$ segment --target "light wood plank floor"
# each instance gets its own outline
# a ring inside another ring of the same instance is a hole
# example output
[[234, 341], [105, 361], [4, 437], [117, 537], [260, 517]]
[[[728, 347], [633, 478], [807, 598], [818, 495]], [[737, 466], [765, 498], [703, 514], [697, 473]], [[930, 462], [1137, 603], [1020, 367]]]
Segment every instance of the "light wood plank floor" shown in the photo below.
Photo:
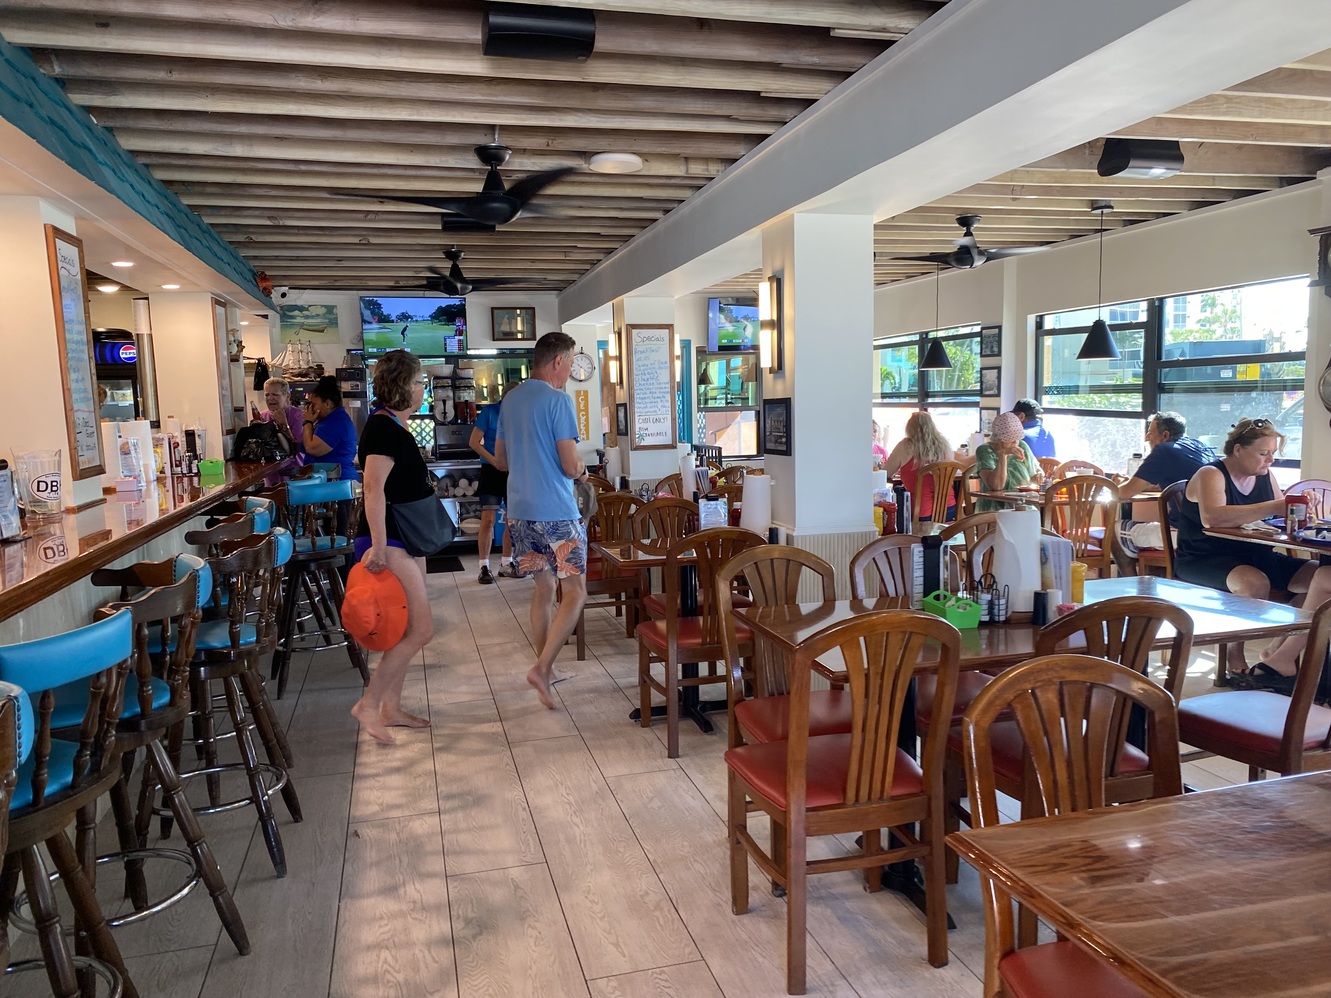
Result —
[[[295, 825], [276, 800], [291, 873], [278, 881], [248, 809], [203, 819], [246, 923], [254, 952], [241, 958], [221, 931], [202, 888], [169, 912], [116, 934], [144, 998], [202, 998], [241, 995], [257, 998], [538, 998], [542, 996], [752, 998], [784, 995], [784, 903], [772, 897], [753, 868], [750, 913], [737, 918], [730, 911], [724, 827], [724, 712], [711, 736], [683, 724], [680, 760], [666, 759], [662, 723], [644, 730], [626, 717], [636, 701], [636, 651], [618, 619], [603, 609], [588, 613], [588, 659], [577, 663], [571, 643], [560, 663], [578, 675], [555, 687], [560, 710], [543, 710], [524, 680], [533, 658], [528, 617], [531, 582], [476, 583], [474, 556], [462, 572], [429, 576], [437, 634], [407, 679], [405, 705], [433, 721], [431, 730], [400, 731], [392, 748], [361, 738], [347, 714], [360, 682], [341, 650], [297, 656], [289, 695], [276, 705], [297, 758], [294, 773], [306, 820]], [[961, 882], [950, 890], [951, 963], [939, 970], [926, 963], [922, 916], [892, 893], [865, 894], [855, 873], [823, 875], [810, 881], [809, 994], [965, 998], [979, 995], [984, 939], [977, 877], [964, 865]], [[1189, 784], [1208, 788], [1245, 780], [1246, 770], [1213, 758], [1185, 767]], [[98, 891], [108, 912], [120, 906], [117, 871], [103, 866]], [[0, 995], [45, 993], [32, 978], [0, 983]], [[1208, 690], [1211, 661], [1201, 656], [1192, 669], [1194, 693]], [[11, 931], [15, 958], [36, 954], [29, 938]], [[116, 841], [105, 822], [103, 842]]]

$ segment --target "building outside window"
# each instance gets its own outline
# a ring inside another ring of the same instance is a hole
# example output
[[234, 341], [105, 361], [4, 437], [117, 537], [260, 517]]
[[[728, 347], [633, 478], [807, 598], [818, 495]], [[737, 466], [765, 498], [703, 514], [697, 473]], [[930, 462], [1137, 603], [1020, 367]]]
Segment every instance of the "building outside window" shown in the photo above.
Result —
[[[903, 437], [906, 422], [914, 411], [922, 410], [930, 412], [942, 433], [955, 448], [966, 442], [979, 427], [979, 324], [972, 324], [885, 338], [875, 342], [873, 355], [878, 391], [873, 401], [873, 418], [884, 431], [882, 441], [888, 452]], [[951, 370], [919, 372], [918, 364], [931, 338], [941, 339], [952, 366]]]

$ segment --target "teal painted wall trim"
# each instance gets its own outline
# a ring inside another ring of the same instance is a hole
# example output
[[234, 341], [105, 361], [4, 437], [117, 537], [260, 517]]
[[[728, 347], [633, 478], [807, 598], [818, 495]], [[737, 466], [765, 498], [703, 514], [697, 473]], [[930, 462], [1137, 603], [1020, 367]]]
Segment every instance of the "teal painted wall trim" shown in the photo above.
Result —
[[89, 115], [66, 97], [59, 84], [41, 72], [25, 51], [0, 38], [0, 115], [89, 180], [109, 192], [196, 257], [258, 299], [264, 301], [253, 276], [253, 268], [235, 250], [116, 142], [110, 131], [96, 124]]

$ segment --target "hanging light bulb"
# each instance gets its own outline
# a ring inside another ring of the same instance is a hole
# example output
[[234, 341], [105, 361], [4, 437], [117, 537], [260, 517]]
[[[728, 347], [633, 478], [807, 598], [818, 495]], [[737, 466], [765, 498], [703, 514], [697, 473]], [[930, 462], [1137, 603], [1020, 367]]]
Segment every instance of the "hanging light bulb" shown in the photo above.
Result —
[[[952, 370], [952, 364], [946, 352], [943, 342], [933, 337], [923, 359], [918, 366], [918, 370]], [[934, 330], [938, 330], [940, 321], [939, 314], [939, 309], [941, 278], [941, 265], [936, 264], [935, 299], [935, 317]]]
[[[1098, 313], [1077, 356], [1077, 360], [1116, 360], [1120, 358], [1120, 353], [1109, 327]], [[1097, 201], [1092, 204], [1092, 210], [1100, 214], [1099, 243], [1099, 274], [1097, 292], [1097, 312], [1101, 311], [1103, 298], [1103, 250], [1104, 214], [1113, 209], [1112, 203], [1107, 201]]]

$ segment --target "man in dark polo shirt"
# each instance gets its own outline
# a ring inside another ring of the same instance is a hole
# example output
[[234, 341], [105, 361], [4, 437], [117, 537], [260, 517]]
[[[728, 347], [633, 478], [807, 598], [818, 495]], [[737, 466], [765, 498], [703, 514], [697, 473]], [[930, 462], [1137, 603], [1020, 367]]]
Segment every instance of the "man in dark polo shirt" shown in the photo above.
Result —
[[[1217, 458], [1210, 447], [1186, 435], [1186, 418], [1174, 411], [1161, 411], [1150, 417], [1145, 438], [1152, 448], [1132, 477], [1119, 488], [1120, 501], [1125, 502], [1125, 512], [1132, 504], [1128, 500], [1142, 492], [1158, 490], [1175, 482], [1190, 480], [1200, 468]], [[1158, 520], [1153, 510], [1145, 509], [1120, 521], [1119, 539], [1125, 554], [1134, 559], [1139, 548], [1160, 548], [1163, 543]]]

